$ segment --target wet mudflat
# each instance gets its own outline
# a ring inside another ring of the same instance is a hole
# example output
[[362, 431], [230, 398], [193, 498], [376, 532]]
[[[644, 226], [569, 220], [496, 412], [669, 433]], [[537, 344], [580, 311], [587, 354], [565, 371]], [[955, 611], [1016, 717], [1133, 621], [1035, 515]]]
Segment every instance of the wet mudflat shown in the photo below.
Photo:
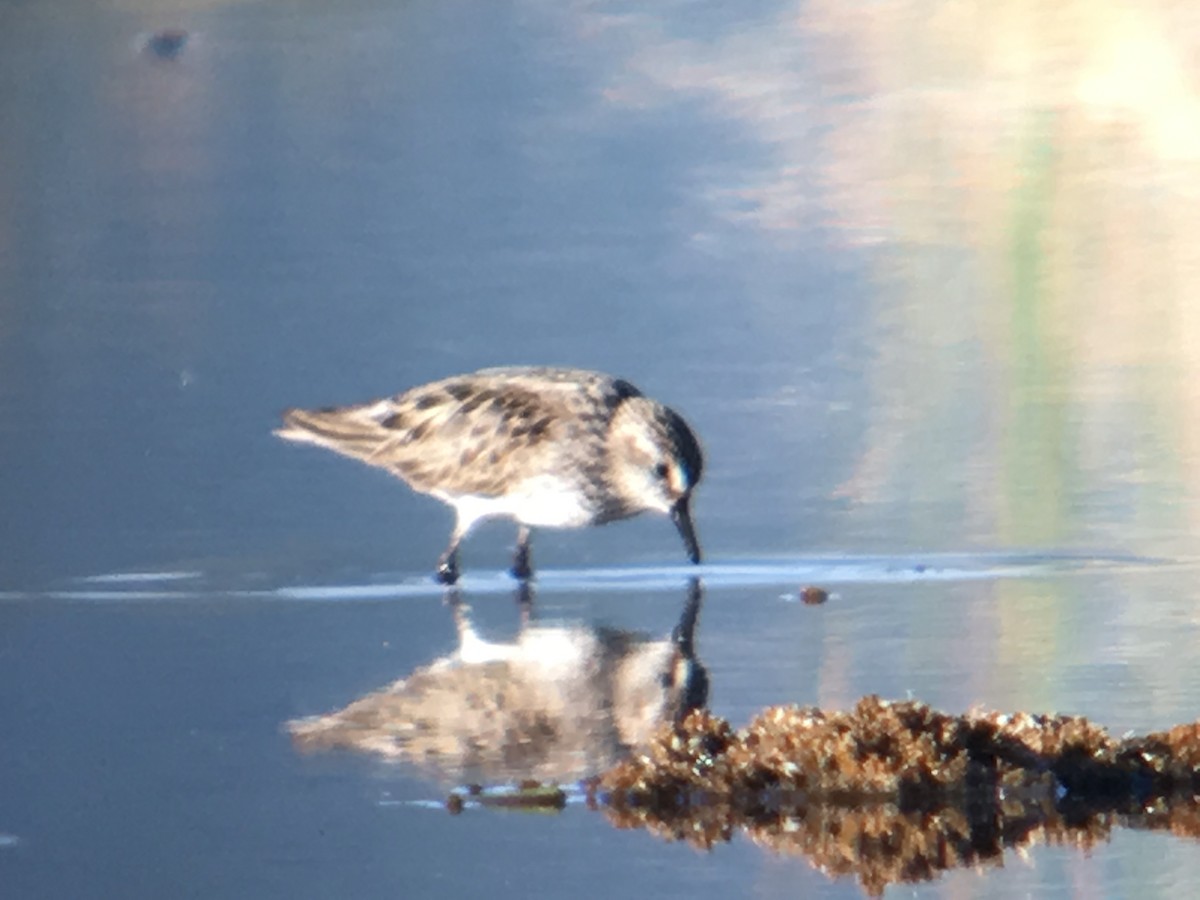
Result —
[[[693, 512], [707, 556], [695, 651], [709, 678], [709, 708], [738, 728], [775, 703], [850, 710], [863, 694], [923, 702], [952, 714], [974, 709], [1082, 714], [1118, 738], [1196, 720], [1198, 466], [1194, 224], [1198, 138], [1184, 127], [1196, 97], [1169, 61], [1188, 58], [1196, 30], [1151, 7], [1120, 28], [1099, 12], [1059, 37], [1020, 15], [984, 22], [872, 9], [765, 6], [744, 21], [701, 7], [663, 11], [470, 4], [410, 8], [225, 5], [96, 7], [66, 1], [0, 13], [0, 314], [0, 880], [12, 896], [608, 896], [633, 889], [661, 896], [860, 896], [861, 886], [740, 834], [706, 852], [612, 823], [579, 802], [551, 814], [442, 806], [465, 774], [354, 751], [302, 752], [285, 723], [338, 709], [457, 652], [455, 612], [428, 576], [450, 530], [450, 512], [379, 473], [271, 438], [281, 408], [355, 402], [489, 364], [542, 363], [593, 367], [625, 376], [688, 417], [708, 460]], [[647, 517], [589, 532], [537, 534], [533, 623], [581, 636], [605, 627], [666, 643], [688, 601], [688, 567], [669, 521]], [[980, 896], [1077, 892], [1174, 896], [1200, 874], [1200, 844], [1191, 838], [1117, 827], [1089, 852], [1034, 842], [1000, 866], [947, 872], [915, 892]], [[516, 588], [503, 575], [514, 531], [486, 525], [464, 546], [462, 599], [481, 640], [516, 647], [522, 627]], [[805, 585], [829, 591], [825, 604], [800, 602]], [[1007, 66], [1013, 46], [1043, 67]]]

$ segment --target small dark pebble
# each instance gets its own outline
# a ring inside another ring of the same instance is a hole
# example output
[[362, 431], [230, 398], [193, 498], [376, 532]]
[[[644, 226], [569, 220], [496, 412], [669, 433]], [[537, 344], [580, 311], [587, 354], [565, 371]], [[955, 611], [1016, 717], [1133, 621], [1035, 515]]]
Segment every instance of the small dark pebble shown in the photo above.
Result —
[[471, 784], [467, 786], [467, 792], [472, 796], [476, 796], [480, 795], [483, 791], [483, 786], [480, 784]]
[[809, 585], [801, 588], [799, 592], [800, 599], [807, 605], [819, 605], [825, 603], [828, 599], [828, 592], [820, 587]]
[[445, 806], [448, 812], [452, 815], [457, 815], [463, 812], [464, 802], [460, 795], [453, 793], [448, 796]]

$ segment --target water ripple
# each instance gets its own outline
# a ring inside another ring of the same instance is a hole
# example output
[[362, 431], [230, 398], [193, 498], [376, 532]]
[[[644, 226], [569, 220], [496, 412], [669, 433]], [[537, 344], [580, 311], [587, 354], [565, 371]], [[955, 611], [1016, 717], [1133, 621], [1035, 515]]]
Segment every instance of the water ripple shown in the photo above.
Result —
[[[542, 592], [647, 592], [676, 590], [698, 575], [710, 589], [777, 586], [793, 590], [797, 584], [837, 585], [996, 580], [1124, 572], [1153, 568], [1200, 569], [1200, 560], [1167, 559], [1118, 554], [1037, 553], [950, 553], [910, 555], [832, 555], [716, 561], [700, 565], [635, 566], [567, 569], [542, 568], [535, 583]], [[138, 572], [97, 574], [74, 579], [71, 585], [39, 591], [0, 591], [0, 601], [41, 598], [91, 602], [170, 601], [218, 595], [235, 598], [316, 602], [388, 600], [404, 597], [440, 596], [446, 589], [426, 574], [378, 573], [358, 582], [289, 584], [255, 573], [252, 588], [222, 578], [220, 585], [200, 571]], [[460, 582], [459, 589], [470, 594], [503, 594], [511, 591], [515, 582], [505, 571], [466, 574]]]

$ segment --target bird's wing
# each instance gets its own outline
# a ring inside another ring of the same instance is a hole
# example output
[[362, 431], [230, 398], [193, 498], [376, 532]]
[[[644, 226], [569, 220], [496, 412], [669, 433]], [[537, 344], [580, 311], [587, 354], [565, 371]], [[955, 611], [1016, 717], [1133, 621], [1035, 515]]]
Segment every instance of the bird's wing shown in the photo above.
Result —
[[638, 395], [632, 385], [595, 373], [558, 369], [510, 368], [486, 370], [420, 386], [397, 396], [355, 406], [321, 410], [290, 410], [285, 415], [285, 428], [277, 432], [285, 438], [316, 443], [396, 473], [418, 491], [500, 496], [525, 473], [532, 474], [556, 468], [561, 454], [603, 439], [613, 410], [624, 397]]

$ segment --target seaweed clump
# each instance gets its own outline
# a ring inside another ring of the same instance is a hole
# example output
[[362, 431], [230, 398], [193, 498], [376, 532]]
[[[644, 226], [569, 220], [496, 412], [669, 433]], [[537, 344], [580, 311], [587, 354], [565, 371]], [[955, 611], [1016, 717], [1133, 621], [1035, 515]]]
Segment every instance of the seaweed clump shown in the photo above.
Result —
[[736, 733], [725, 720], [700, 710], [662, 729], [646, 748], [593, 781], [592, 799], [620, 827], [639, 827], [707, 849], [740, 831], [777, 853], [803, 855], [830, 875], [856, 875], [867, 892], [878, 895], [888, 884], [929, 880], [947, 868], [997, 864], [1006, 850], [1040, 842], [1088, 848], [1106, 839], [1114, 826], [1167, 829], [1180, 836], [1200, 836], [1200, 723], [1184, 724], [1161, 733], [1117, 739], [1085, 718], [1075, 716], [985, 713], [949, 716], [918, 702], [891, 702], [869, 695], [845, 713], [790, 706], [769, 708]]

